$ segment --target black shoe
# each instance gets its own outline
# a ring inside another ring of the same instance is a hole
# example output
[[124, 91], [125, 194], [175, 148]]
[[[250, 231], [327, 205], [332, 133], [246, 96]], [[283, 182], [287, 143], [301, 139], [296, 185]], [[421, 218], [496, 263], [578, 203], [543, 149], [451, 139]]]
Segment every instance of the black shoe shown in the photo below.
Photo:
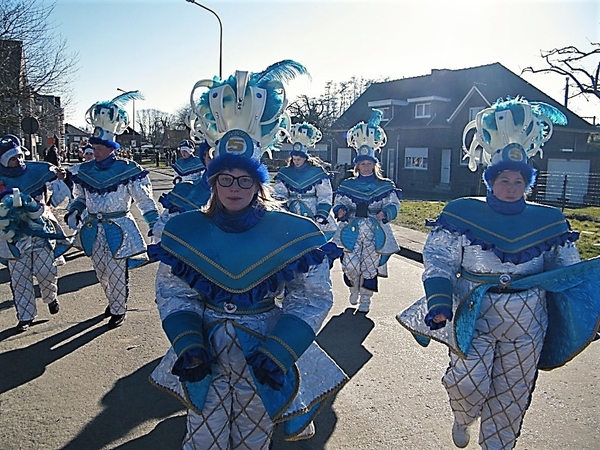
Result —
[[108, 327], [112, 329], [119, 327], [124, 324], [125, 318], [125, 314], [111, 314], [111, 317], [108, 324]]
[[58, 300], [54, 300], [54, 301], [48, 304], [48, 307], [50, 314], [54, 315], [59, 313], [60, 307]]
[[104, 312], [104, 317], [107, 318], [111, 317], [110, 306], [107, 306]]
[[27, 330], [31, 324], [32, 324], [33, 320], [28, 320], [26, 321], [19, 321], [19, 322], [16, 327], [16, 331], [19, 332], [23, 332]]

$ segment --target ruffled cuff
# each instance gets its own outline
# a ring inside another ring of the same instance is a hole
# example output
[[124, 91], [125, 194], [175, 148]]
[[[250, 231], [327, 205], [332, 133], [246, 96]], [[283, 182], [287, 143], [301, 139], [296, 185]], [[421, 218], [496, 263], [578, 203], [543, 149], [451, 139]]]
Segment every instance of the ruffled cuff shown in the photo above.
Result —
[[[424, 319], [425, 324], [432, 330], [440, 329], [446, 326], [447, 321], [451, 321], [453, 317], [453, 314], [451, 309], [447, 307], [436, 307], [428, 312]], [[432, 320], [439, 314], [442, 314], [448, 319], [444, 321], [437, 323]]]

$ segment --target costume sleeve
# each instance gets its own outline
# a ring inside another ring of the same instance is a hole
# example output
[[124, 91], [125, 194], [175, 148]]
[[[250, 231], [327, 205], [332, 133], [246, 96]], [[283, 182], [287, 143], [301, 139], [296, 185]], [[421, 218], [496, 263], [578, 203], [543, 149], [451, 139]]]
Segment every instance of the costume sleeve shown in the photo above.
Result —
[[463, 242], [462, 236], [439, 227], [432, 230], [428, 236], [423, 251], [423, 257], [424, 271], [422, 278], [425, 290], [428, 306], [428, 310], [438, 307], [452, 307], [452, 294], [462, 262]]
[[73, 194], [73, 199], [67, 207], [69, 213], [77, 210], [80, 215], [86, 208], [85, 190], [78, 184], [74, 182], [72, 196]]
[[329, 262], [326, 257], [323, 262], [315, 266], [310, 266], [308, 273], [296, 273], [293, 280], [287, 284], [288, 293], [284, 299], [283, 312], [274, 328], [258, 351], [265, 354], [278, 365], [283, 372], [287, 372], [313, 342], [316, 335], [333, 303], [333, 298], [329, 273]]
[[287, 201], [289, 196], [289, 193], [287, 188], [284, 183], [280, 180], [276, 180], [274, 186], [274, 195], [273, 193], [274, 198], [278, 199], [283, 201], [283, 200]]
[[394, 189], [387, 197], [382, 200], [382, 210], [386, 215], [386, 219], [388, 222], [394, 220], [397, 216], [400, 209], [400, 201]]
[[554, 246], [551, 250], [544, 253], [544, 271], [552, 270], [554, 269], [571, 265], [581, 261], [581, 259], [577, 248], [573, 242], [568, 242], [563, 245]]
[[317, 205], [317, 209], [316, 214], [324, 217], [328, 216], [331, 210], [332, 206], [333, 192], [331, 184], [329, 178], [323, 178], [320, 183], [316, 184]]
[[204, 349], [204, 343], [202, 331], [204, 306], [199, 294], [186, 283], [172, 274], [170, 266], [160, 263], [157, 272], [155, 284], [157, 306], [164, 330], [173, 348], [178, 356], [187, 350], [195, 347]]
[[153, 197], [152, 186], [147, 175], [146, 177], [134, 180], [129, 183], [128, 186], [130, 193], [148, 226], [151, 230], [158, 217], [158, 207]]
[[343, 195], [336, 195], [333, 209], [334, 213], [335, 216], [336, 215], [338, 210], [343, 207], [348, 211], [347, 218], [350, 214], [350, 211], [354, 211], [356, 208], [353, 203], [351, 199]]

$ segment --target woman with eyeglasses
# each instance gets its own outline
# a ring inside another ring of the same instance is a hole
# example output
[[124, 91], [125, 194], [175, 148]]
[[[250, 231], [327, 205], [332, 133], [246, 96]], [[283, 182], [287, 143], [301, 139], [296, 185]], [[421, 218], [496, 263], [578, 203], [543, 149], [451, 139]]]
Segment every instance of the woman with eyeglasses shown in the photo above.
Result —
[[[271, 106], [271, 101], [284, 99], [272, 90], [280, 84], [270, 76], [268, 83], [255, 85], [261, 74], [237, 73], [223, 84], [210, 82], [213, 87], [200, 101], [200, 108], [208, 108], [203, 117], [221, 117], [214, 127], [207, 119], [203, 131], [216, 146], [217, 155], [211, 162], [206, 173], [212, 194], [205, 208], [176, 215], [168, 221], [162, 233], [160, 245], [152, 247], [153, 256], [160, 261], [156, 279], [156, 299], [163, 327], [172, 346], [150, 378], [156, 385], [176, 396], [187, 408], [187, 431], [183, 439], [183, 449], [269, 449], [276, 423], [282, 424], [284, 437], [290, 440], [311, 438], [315, 432], [313, 419], [330, 396], [335, 394], [347, 380], [344, 373], [314, 341], [333, 303], [330, 267], [342, 251], [326, 240], [323, 234], [311, 220], [280, 210], [280, 203], [272, 198], [268, 170], [259, 157], [279, 131], [277, 116], [282, 110], [280, 105]], [[259, 101], [267, 102], [263, 109], [276, 116], [262, 119], [272, 127], [247, 127], [256, 134], [238, 128], [228, 129], [228, 113], [241, 109], [241, 117], [255, 117], [245, 112], [247, 108], [256, 109]], [[276, 305], [275, 298], [283, 284], [285, 295], [281, 306]], [[234, 90], [243, 89], [248, 95], [239, 97]], [[234, 109], [230, 101], [240, 102]], [[260, 96], [251, 94], [259, 88]], [[223, 107], [214, 98], [222, 99]]]

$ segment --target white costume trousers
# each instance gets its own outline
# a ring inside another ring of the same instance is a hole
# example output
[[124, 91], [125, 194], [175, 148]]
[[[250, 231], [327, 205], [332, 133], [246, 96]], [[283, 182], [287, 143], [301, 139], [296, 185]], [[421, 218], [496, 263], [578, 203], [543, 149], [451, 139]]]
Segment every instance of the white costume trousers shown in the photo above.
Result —
[[8, 260], [8, 267], [11, 279], [11, 287], [19, 322], [33, 320], [37, 314], [33, 277], [37, 278], [44, 303], [49, 304], [57, 299], [57, 269], [54, 263], [54, 255], [47, 240], [39, 237], [31, 237], [31, 246], [21, 250], [21, 257], [16, 260]]
[[450, 365], [442, 381], [448, 393], [456, 421], [461, 425], [468, 425], [481, 416], [479, 443], [484, 450], [512, 449], [519, 435], [524, 415], [529, 405], [538, 371], [537, 367], [547, 327], [547, 315], [544, 292], [533, 289], [522, 293], [502, 294], [487, 294], [484, 298], [473, 341], [466, 359], [462, 359], [454, 354], [450, 354]]
[[111, 314], [121, 315], [126, 313], [127, 309], [127, 302], [129, 294], [129, 276], [127, 264], [127, 258], [119, 259], [113, 258], [108, 245], [102, 226], [98, 226], [98, 233], [92, 249], [91, 259], [97, 276], [108, 300]]

